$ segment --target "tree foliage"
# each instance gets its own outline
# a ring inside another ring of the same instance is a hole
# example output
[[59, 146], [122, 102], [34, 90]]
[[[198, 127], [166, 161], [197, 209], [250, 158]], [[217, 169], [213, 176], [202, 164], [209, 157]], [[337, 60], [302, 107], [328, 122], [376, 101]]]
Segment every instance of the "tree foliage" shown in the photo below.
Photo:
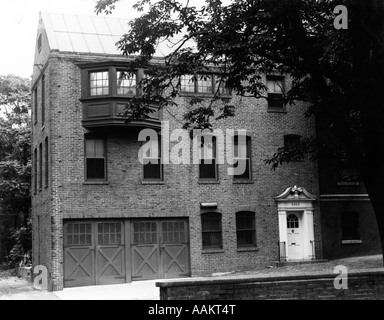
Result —
[[9, 261], [9, 265], [13, 267], [14, 266], [21, 261], [30, 266], [31, 262], [32, 238], [32, 223], [31, 219], [28, 219], [25, 225], [21, 226], [17, 228], [10, 228], [9, 243], [13, 245], [8, 256]]
[[[384, 176], [384, 165], [378, 151], [384, 149], [384, 93], [383, 86], [384, 64], [384, 1], [378, 0], [229, 0], [225, 3], [220, 0], [206, 0], [202, 6], [194, 6], [191, 0], [138, 0], [133, 7], [142, 13], [141, 17], [135, 19], [130, 22], [126, 33], [117, 44], [123, 54], [135, 57], [127, 66], [133, 68], [138, 66], [147, 68], [148, 77], [142, 83], [143, 95], [132, 100], [127, 109], [136, 117], [145, 117], [149, 109], [147, 105], [153, 102], [166, 109], [180, 93], [180, 75], [214, 70], [222, 75], [221, 81], [237, 95], [243, 97], [249, 96], [262, 99], [266, 98], [263, 75], [270, 73], [288, 74], [292, 79], [292, 85], [284, 97], [284, 102], [289, 104], [304, 100], [311, 105], [306, 114], [316, 116], [318, 126], [317, 135], [307, 137], [293, 149], [281, 148], [266, 161], [274, 168], [285, 162], [309, 153], [312, 158], [325, 157], [342, 157], [359, 170], [374, 208], [384, 249], [384, 203], [381, 187]], [[191, 109], [185, 116], [185, 127], [211, 128], [212, 120], [233, 116], [237, 108], [216, 94], [210, 103], [199, 99], [191, 99]], [[332, 12], [337, 5], [344, 5], [348, 11], [348, 29], [337, 29], [333, 26], [336, 15]], [[157, 45], [167, 43], [173, 48], [160, 64], [153, 60]], [[111, 13], [117, 0], [98, 0], [95, 11]], [[223, 105], [219, 114], [213, 106], [217, 100], [222, 100]]]
[[30, 193], [31, 171], [31, 150], [30, 107], [30, 80], [21, 78], [13, 75], [0, 76], [0, 216], [4, 216], [13, 222], [10, 226], [15, 226], [20, 223], [24, 224], [29, 214], [31, 205]]
[[[325, 133], [317, 137], [308, 137], [295, 152], [282, 149], [267, 161], [275, 167], [301, 153], [310, 153], [317, 158], [318, 153], [347, 154], [358, 168], [364, 165], [366, 148], [371, 142], [368, 131], [372, 122], [381, 127], [377, 120], [383, 118], [383, 95], [377, 93], [382, 91], [384, 22], [384, 3], [376, 0], [321, 0], [315, 1], [293, 0], [234, 0], [224, 6], [221, 0], [207, 0], [201, 7], [193, 6], [193, 1], [162, 0], [158, 1], [140, 0], [132, 7], [143, 12], [141, 17], [131, 21], [127, 32], [117, 44], [124, 55], [137, 55], [130, 65], [147, 68], [148, 78], [142, 82], [144, 95], [131, 101], [128, 107], [133, 117], [145, 117], [149, 111], [148, 103], [156, 103], [165, 109], [180, 92], [180, 75], [213, 69], [222, 74], [221, 81], [239, 96], [250, 96], [262, 99], [266, 98], [263, 75], [271, 73], [289, 74], [292, 78], [292, 86], [284, 97], [284, 102], [290, 104], [298, 100], [310, 102], [311, 107], [306, 115], [317, 114]], [[196, 106], [185, 115], [185, 127], [210, 128], [212, 117], [218, 119], [235, 115], [235, 108], [225, 100], [219, 114], [213, 111], [213, 101], [221, 100], [218, 91], [209, 105], [198, 99], [192, 99], [191, 104]], [[335, 17], [333, 11], [336, 5], [346, 5], [349, 16], [349, 30], [336, 30], [333, 25]], [[164, 64], [153, 63], [153, 57], [159, 44], [165, 42], [173, 48], [173, 52], [164, 58]], [[117, 0], [103, 0], [97, 2], [96, 11], [111, 13]]]

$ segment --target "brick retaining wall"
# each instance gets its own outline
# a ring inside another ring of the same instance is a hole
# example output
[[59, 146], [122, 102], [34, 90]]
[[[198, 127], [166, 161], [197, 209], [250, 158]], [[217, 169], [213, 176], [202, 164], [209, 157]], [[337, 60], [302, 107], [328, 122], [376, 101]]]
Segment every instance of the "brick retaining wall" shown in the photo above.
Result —
[[384, 299], [384, 273], [383, 269], [374, 269], [370, 271], [358, 271], [348, 274], [348, 289], [335, 289], [334, 284], [334, 280], [337, 275], [332, 273], [311, 274], [292, 276], [284, 276], [252, 277], [246, 276], [215, 278], [193, 279], [162, 281], [155, 283], [160, 289], [160, 300], [265, 300], [288, 299], [298, 300], [307, 299], [315, 300], [320, 299], [326, 300], [330, 299], [343, 300], [368, 299]]

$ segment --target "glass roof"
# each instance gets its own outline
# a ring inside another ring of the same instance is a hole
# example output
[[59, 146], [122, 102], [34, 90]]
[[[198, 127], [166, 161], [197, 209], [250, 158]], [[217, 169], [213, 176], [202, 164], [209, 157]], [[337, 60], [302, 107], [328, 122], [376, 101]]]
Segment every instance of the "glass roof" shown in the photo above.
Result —
[[[42, 12], [41, 14], [51, 50], [57, 50], [63, 52], [90, 53], [114, 55], [116, 54], [121, 55], [121, 51], [116, 47], [116, 43], [128, 30], [128, 25], [129, 19], [107, 17], [95, 16], [88, 16], [54, 13]], [[170, 53], [175, 48], [171, 48], [169, 43], [164, 42], [159, 44], [155, 56], [161, 57]]]

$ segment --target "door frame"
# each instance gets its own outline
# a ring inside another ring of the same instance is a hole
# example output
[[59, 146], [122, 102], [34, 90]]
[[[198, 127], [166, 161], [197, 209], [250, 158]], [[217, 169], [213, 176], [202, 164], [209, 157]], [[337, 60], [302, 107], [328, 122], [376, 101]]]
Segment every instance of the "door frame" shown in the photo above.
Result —
[[[280, 260], [285, 261], [289, 261], [296, 260], [289, 255], [287, 243], [288, 243], [287, 216], [292, 212], [302, 212], [301, 219], [299, 216], [299, 224], [301, 221], [302, 245], [302, 250], [303, 256], [302, 260], [314, 260], [316, 257], [314, 243], [314, 225], [313, 216], [314, 208], [313, 203], [317, 198], [306, 190], [306, 189], [295, 186], [287, 188], [282, 194], [274, 198], [276, 199], [278, 207], [279, 244], [280, 252], [285, 252], [286, 256], [280, 256]], [[282, 251], [281, 245], [284, 247]]]

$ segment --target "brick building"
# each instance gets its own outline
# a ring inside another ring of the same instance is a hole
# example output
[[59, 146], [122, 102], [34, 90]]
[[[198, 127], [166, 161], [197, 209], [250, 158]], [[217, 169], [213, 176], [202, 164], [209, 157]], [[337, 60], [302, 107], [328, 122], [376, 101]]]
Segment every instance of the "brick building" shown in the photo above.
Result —
[[[190, 82], [187, 74], [182, 82], [183, 92], [175, 101], [178, 105], [167, 110], [155, 111], [148, 120], [126, 124], [118, 114], [124, 109], [124, 103], [140, 92], [135, 85], [143, 75], [143, 70], [125, 70], [126, 59], [114, 46], [125, 30], [127, 20], [123, 19], [40, 13], [33, 76], [32, 148], [33, 160], [32, 212], [33, 218], [33, 265], [45, 265], [49, 271], [49, 290], [60, 290], [64, 287], [118, 283], [157, 278], [196, 276], [249, 268], [259, 265], [267, 265], [280, 259], [293, 260], [319, 259], [323, 257], [322, 227], [327, 225], [321, 221], [319, 204], [320, 194], [317, 163], [306, 160], [292, 162], [273, 171], [264, 162], [278, 147], [315, 133], [315, 120], [304, 116], [307, 107], [302, 104], [284, 106], [277, 103], [267, 103], [265, 99], [240, 98], [223, 91], [239, 107], [235, 117], [214, 123], [214, 128], [221, 129], [247, 130], [247, 152], [243, 159], [246, 169], [242, 175], [232, 176], [227, 175], [228, 164], [140, 164], [138, 155], [143, 142], [137, 140], [141, 129], [150, 128], [159, 133], [164, 143], [164, 127], [168, 125], [170, 134], [181, 127], [180, 120], [190, 106], [188, 102], [193, 97], [201, 94], [209, 98], [215, 85], [215, 75], [209, 75], [210, 80]], [[289, 87], [289, 77], [265, 76], [272, 97]], [[217, 148], [224, 147], [223, 142], [218, 139], [213, 144]], [[232, 141], [237, 152], [241, 149], [235, 137]], [[178, 142], [170, 142], [171, 148]], [[187, 148], [192, 150], [192, 142]]]

